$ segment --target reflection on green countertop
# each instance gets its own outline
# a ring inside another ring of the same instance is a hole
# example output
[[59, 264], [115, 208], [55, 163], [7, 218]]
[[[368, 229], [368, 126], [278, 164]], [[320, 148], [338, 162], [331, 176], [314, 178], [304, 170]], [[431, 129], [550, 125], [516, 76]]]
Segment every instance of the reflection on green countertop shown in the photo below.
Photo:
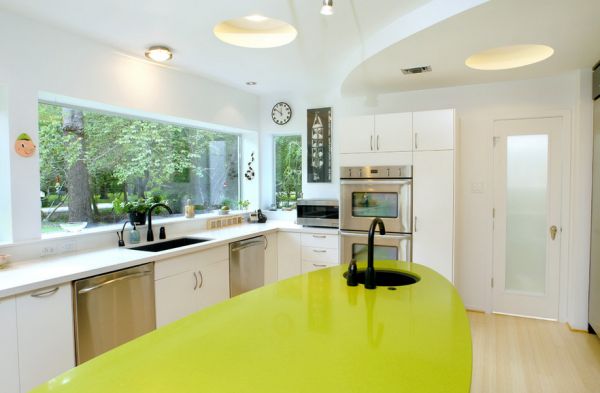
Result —
[[199, 312], [148, 334], [102, 355], [36, 388], [33, 392], [89, 393], [192, 392], [231, 393], [259, 392], [263, 393], [318, 392], [458, 392], [465, 393], [470, 391], [472, 360], [470, 328], [462, 302], [455, 288], [440, 275], [421, 265], [390, 261], [376, 261], [376, 268], [397, 268], [410, 271], [422, 278], [419, 282], [393, 291], [383, 287], [366, 291], [363, 286], [347, 287], [342, 275], [346, 266], [338, 266], [291, 278], [242, 295]]

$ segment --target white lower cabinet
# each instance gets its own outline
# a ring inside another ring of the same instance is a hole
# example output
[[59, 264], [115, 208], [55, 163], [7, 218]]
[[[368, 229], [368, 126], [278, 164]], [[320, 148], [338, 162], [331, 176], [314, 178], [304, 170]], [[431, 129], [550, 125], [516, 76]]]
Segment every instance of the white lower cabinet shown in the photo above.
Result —
[[4, 393], [19, 393], [19, 381], [17, 332], [16, 301], [14, 297], [0, 300], [0, 379], [1, 391]]
[[277, 237], [277, 276], [279, 281], [302, 273], [301, 262], [301, 234], [292, 232], [278, 232]]
[[16, 297], [16, 313], [17, 317], [20, 391], [24, 393], [75, 366], [75, 359], [72, 305], [71, 283], [39, 290]]
[[199, 310], [229, 298], [229, 260], [227, 247], [217, 247], [208, 250], [164, 260], [156, 263], [155, 268], [155, 293], [157, 328], [173, 322]]
[[264, 277], [265, 285], [272, 283], [277, 281], [278, 273], [278, 264], [277, 260], [278, 256], [278, 238], [277, 233], [271, 233], [266, 235], [265, 235], [267, 243], [265, 251], [265, 266]]
[[339, 236], [335, 234], [309, 233], [303, 233], [301, 237], [302, 253], [302, 273], [306, 273], [312, 271], [334, 266], [339, 264]]

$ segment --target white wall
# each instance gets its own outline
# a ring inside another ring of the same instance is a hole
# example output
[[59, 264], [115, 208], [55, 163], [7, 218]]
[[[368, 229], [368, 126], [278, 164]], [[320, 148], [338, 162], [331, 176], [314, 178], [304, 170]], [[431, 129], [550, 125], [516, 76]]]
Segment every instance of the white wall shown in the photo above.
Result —
[[[492, 273], [492, 180], [493, 176], [492, 121], [496, 119], [567, 111], [574, 120], [570, 128], [572, 144], [571, 183], [572, 203], [568, 205], [570, 222], [564, 222], [563, 227], [568, 231], [571, 252], [568, 253], [568, 296], [561, 290], [563, 300], [560, 314], [561, 320], [568, 320], [573, 327], [585, 329], [587, 321], [587, 269], [589, 258], [589, 231], [591, 175], [591, 96], [585, 87], [589, 82], [590, 70], [573, 72], [555, 77], [533, 80], [467, 86], [382, 95], [376, 98], [376, 106], [366, 106], [364, 98], [343, 99], [340, 104], [344, 113], [360, 114], [415, 111], [448, 108], [456, 108], [459, 119], [456, 190], [457, 200], [456, 225], [456, 284], [468, 308], [492, 311], [490, 280]], [[477, 183], [485, 184], [482, 193], [473, 191], [471, 186]], [[343, 137], [343, 131], [335, 128], [337, 139]]]
[[10, 195], [0, 197], [3, 207], [6, 198], [11, 198], [13, 216], [8, 225], [4, 220], [0, 226], [1, 233], [6, 234], [5, 226], [11, 226], [14, 242], [38, 238], [40, 233], [38, 156], [27, 159], [17, 156], [11, 146], [18, 134], [28, 132], [37, 144], [37, 101], [41, 93], [60, 95], [128, 109], [138, 113], [157, 114], [215, 125], [234, 130], [258, 130], [259, 124], [257, 113], [259, 106], [258, 96], [212, 81], [120, 53], [113, 49], [90, 40], [7, 13], [0, 12], [0, 51], [0, 86], [7, 91], [8, 138], [3, 129], [0, 147], [4, 153], [9, 144], [11, 169], [5, 159], [0, 159], [0, 174], [4, 182], [10, 170]]

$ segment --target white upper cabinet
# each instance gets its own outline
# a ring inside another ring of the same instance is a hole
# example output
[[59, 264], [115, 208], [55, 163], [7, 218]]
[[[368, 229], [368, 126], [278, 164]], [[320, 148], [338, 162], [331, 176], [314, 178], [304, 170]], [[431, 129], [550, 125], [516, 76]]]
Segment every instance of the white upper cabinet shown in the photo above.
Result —
[[362, 153], [374, 151], [374, 133], [375, 119], [373, 115], [369, 115], [365, 116], [358, 116], [341, 118], [339, 127], [340, 153]]
[[1, 387], [3, 393], [19, 393], [19, 380], [18, 357], [17, 337], [16, 306], [15, 298], [0, 299], [0, 381]]
[[412, 117], [411, 113], [393, 113], [389, 114], [375, 115], [374, 150], [380, 152], [393, 152], [412, 151]]
[[454, 149], [455, 121], [455, 110], [451, 109], [441, 110], [417, 112], [412, 113], [412, 125], [413, 131], [414, 151], [449, 150]]
[[75, 356], [71, 288], [70, 283], [59, 286], [42, 289], [34, 292], [21, 295], [16, 298], [20, 381], [20, 392], [28, 392], [36, 386], [66, 371], [75, 366]]

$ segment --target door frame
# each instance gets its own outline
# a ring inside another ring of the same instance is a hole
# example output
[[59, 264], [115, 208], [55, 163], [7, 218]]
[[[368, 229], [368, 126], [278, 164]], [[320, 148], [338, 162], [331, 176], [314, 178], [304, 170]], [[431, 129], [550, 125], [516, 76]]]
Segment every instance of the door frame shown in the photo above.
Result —
[[[553, 118], [562, 118], [561, 145], [562, 163], [561, 168], [562, 178], [561, 222], [562, 232], [560, 238], [559, 279], [558, 320], [562, 322], [567, 321], [568, 313], [569, 273], [572, 262], [570, 256], [571, 220], [571, 212], [574, 207], [571, 204], [572, 176], [572, 132], [574, 128], [571, 110], [557, 110], [555, 111], [529, 111], [506, 113], [499, 113], [492, 115], [489, 124], [489, 136], [491, 153], [488, 160], [492, 193], [489, 197], [490, 213], [494, 207], [495, 185], [494, 141], [494, 125], [496, 121]], [[488, 312], [493, 312], [493, 289], [491, 285], [494, 268], [494, 240], [493, 217], [490, 223], [491, 230], [490, 235], [490, 262], [488, 266], [488, 277], [490, 284], [488, 292]]]

